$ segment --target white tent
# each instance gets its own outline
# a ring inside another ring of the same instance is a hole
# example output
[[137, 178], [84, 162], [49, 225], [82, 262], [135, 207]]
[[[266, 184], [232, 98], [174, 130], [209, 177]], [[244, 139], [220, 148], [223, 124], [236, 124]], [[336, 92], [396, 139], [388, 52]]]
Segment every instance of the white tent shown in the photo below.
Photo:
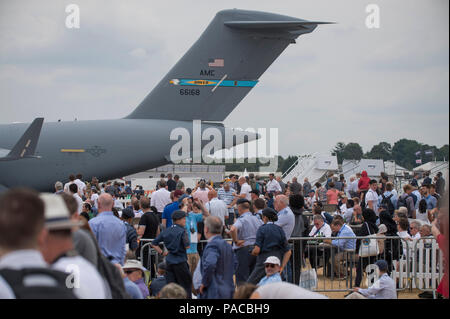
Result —
[[242, 176], [246, 177], [250, 176], [249, 175], [246, 168], [245, 169], [242, 175]]

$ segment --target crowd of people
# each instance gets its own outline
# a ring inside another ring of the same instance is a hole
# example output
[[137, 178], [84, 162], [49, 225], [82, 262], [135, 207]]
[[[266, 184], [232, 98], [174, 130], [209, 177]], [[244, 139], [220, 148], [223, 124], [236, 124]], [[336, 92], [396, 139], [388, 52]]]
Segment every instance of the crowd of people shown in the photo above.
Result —
[[[341, 265], [349, 250], [356, 252], [356, 273], [354, 293], [348, 298], [396, 298], [395, 284], [384, 276], [392, 271], [394, 263], [407, 254], [406, 248], [381, 239], [377, 256], [361, 254], [361, 236], [394, 236], [411, 242], [420, 238], [434, 236], [440, 245], [445, 246], [443, 227], [448, 224], [443, 208], [445, 181], [439, 173], [433, 182], [428, 176], [419, 187], [416, 177], [399, 192], [383, 173], [379, 180], [371, 179], [364, 170], [346, 181], [344, 176], [329, 175], [325, 183], [310, 184], [306, 178], [301, 185], [296, 178], [286, 184], [272, 173], [266, 181], [261, 181], [252, 174], [245, 176], [230, 175], [216, 188], [201, 179], [193, 189], [187, 188], [178, 175], [162, 175], [151, 195], [147, 196], [142, 187], [131, 188], [131, 183], [100, 182], [94, 177], [88, 182], [80, 175], [70, 175], [67, 183], [55, 182], [55, 194], [40, 194], [28, 189], [11, 189], [0, 197], [0, 298], [60, 297], [75, 298], [197, 298], [204, 299], [227, 298], [271, 298], [279, 290], [278, 298], [290, 298], [285, 293], [302, 298], [322, 298], [324, 296], [298, 287], [301, 267], [307, 260], [313, 269], [324, 266], [324, 276], [345, 278]], [[364, 267], [375, 263], [381, 272], [375, 287], [360, 288]], [[446, 274], [437, 292], [448, 299], [448, 281]], [[25, 287], [24, 277], [36, 276], [40, 279], [31, 287]], [[291, 240], [299, 237], [309, 237], [308, 241]], [[318, 243], [326, 245], [326, 249], [317, 249]], [[377, 290], [381, 282], [386, 289]], [[317, 258], [324, 258], [321, 266]]]

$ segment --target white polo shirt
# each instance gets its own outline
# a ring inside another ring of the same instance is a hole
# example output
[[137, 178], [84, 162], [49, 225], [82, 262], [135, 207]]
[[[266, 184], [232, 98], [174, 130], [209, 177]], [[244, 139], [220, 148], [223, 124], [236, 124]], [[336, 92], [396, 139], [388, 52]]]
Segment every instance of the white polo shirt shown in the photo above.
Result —
[[245, 194], [245, 198], [250, 201], [251, 201], [251, 196], [250, 192], [252, 191], [251, 187], [248, 183], [244, 183], [243, 185], [242, 183], [240, 194]]
[[273, 180], [268, 182], [266, 187], [268, 192], [282, 192], [281, 186], [279, 184], [274, 178]]
[[156, 207], [158, 212], [162, 213], [164, 211], [164, 207], [168, 204], [172, 203], [172, 201], [170, 198], [170, 193], [167, 189], [163, 188], [160, 188], [160, 189], [152, 193], [151, 198], [151, 206], [152, 206]]

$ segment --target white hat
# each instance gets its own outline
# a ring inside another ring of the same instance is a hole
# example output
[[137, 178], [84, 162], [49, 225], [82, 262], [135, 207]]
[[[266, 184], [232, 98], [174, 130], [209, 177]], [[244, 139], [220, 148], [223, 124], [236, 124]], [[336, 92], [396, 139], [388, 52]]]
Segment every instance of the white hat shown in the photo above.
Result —
[[122, 268], [123, 270], [130, 269], [139, 269], [143, 271], [144, 271], [148, 270], [144, 267], [142, 265], [140, 261], [132, 259], [128, 260], [127, 260], [125, 264]]
[[383, 234], [387, 232], [387, 228], [386, 225], [382, 224], [381, 223], [378, 227], [378, 234]]
[[73, 227], [82, 225], [82, 221], [72, 221], [70, 218], [70, 213], [64, 200], [62, 196], [49, 193], [41, 193], [40, 196], [44, 203], [45, 209], [45, 227], [49, 230], [65, 229], [69, 229]]
[[273, 264], [280, 265], [280, 261], [278, 257], [274, 256], [269, 256], [271, 257], [268, 257], [264, 263], [265, 264]]

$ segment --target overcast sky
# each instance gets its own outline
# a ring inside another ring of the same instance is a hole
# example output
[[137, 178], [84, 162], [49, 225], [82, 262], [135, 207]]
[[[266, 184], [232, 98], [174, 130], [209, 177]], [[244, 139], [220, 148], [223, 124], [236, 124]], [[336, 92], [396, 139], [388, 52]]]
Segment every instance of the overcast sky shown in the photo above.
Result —
[[[91, 1], [24, 1], [0, 0], [0, 123], [31, 122], [35, 117], [42, 116], [48, 121], [64, 120], [113, 119], [128, 115], [141, 101], [202, 33], [218, 11], [231, 8], [267, 11], [315, 21], [334, 21], [339, 24], [318, 26], [312, 33], [301, 36], [295, 45], [290, 45], [260, 79], [259, 83], [223, 122], [229, 127], [279, 128], [279, 154], [283, 155], [316, 152], [328, 153], [337, 142], [358, 142], [366, 152], [379, 141], [394, 142], [403, 137], [440, 147], [449, 142], [449, 0], [377, 0], [251, 1], [218, 1], [208, 0], [186, 1]], [[65, 7], [71, 3], [79, 5], [81, 12], [81, 29], [67, 29]], [[380, 29], [368, 29], [365, 24], [367, 4], [376, 3], [380, 9]]]

